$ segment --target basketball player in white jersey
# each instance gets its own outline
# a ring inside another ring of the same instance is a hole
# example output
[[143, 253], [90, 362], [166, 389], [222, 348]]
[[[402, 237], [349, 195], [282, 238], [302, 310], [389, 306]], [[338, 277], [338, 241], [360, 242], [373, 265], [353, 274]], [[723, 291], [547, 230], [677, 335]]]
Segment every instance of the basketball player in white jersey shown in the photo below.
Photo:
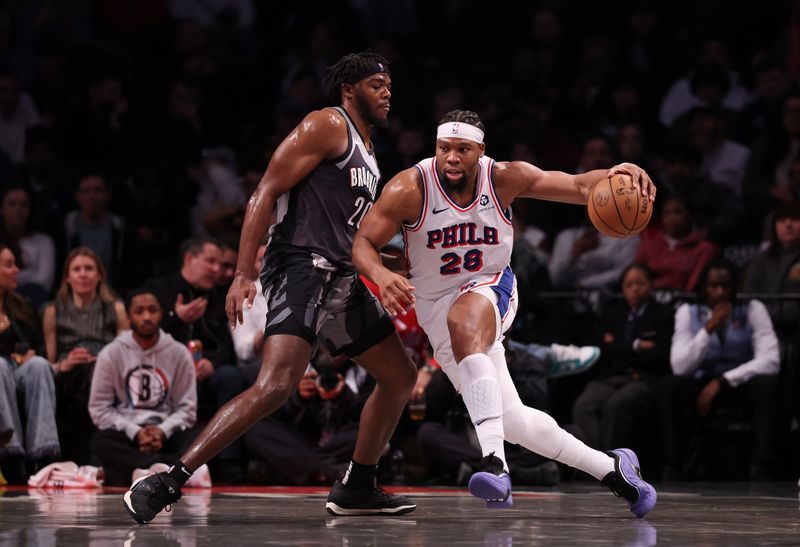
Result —
[[[353, 243], [353, 262], [357, 269], [377, 284], [388, 312], [392, 315], [413, 304], [420, 323], [432, 343], [435, 356], [464, 401], [479, 438], [484, 458], [469, 483], [470, 493], [487, 501], [487, 507], [507, 507], [513, 503], [503, 444], [505, 440], [588, 473], [628, 501], [632, 512], [641, 518], [655, 506], [656, 490], [641, 478], [637, 456], [627, 448], [604, 453], [588, 447], [558, 426], [548, 414], [523, 405], [510, 378], [501, 343], [504, 331], [510, 326], [517, 308], [516, 282], [509, 266], [513, 240], [510, 205], [515, 198], [528, 197], [585, 205], [593, 184], [615, 172], [629, 173], [643, 195], [652, 201], [656, 189], [646, 172], [632, 164], [621, 164], [609, 170], [596, 170], [578, 175], [543, 171], [526, 162], [498, 163], [485, 155], [483, 124], [474, 112], [456, 110], [445, 115], [437, 128], [436, 155], [394, 176], [362, 223]], [[406, 243], [406, 251], [410, 266], [410, 280], [383, 267], [378, 250], [402, 228]]]

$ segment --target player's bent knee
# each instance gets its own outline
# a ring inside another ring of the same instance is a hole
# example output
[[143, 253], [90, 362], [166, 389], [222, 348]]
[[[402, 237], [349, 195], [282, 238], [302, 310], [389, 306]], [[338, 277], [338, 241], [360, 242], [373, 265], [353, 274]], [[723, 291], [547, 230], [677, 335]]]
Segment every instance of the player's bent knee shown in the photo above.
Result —
[[503, 414], [503, 427], [506, 441], [513, 444], [521, 444], [523, 438], [527, 429], [527, 425], [524, 414], [524, 406], [520, 404], [506, 410]]
[[409, 366], [398, 367], [397, 371], [389, 382], [383, 382], [381, 385], [389, 388], [405, 397], [409, 396], [413, 388], [416, 384], [418, 372], [413, 363], [409, 361]]
[[402, 393], [410, 393], [417, 381], [417, 367], [405, 353], [397, 359], [387, 360], [382, 367], [364, 367], [372, 374], [378, 386], [385, 390]]
[[447, 325], [451, 340], [467, 340], [475, 338], [478, 333], [480, 328], [480, 324], [478, 320], [468, 315], [452, 313], [452, 310], [447, 319]]
[[273, 378], [266, 381], [259, 381], [248, 389], [246, 392], [249, 397], [251, 404], [263, 414], [269, 413], [287, 401], [297, 386], [297, 382], [286, 381]]
[[[504, 432], [507, 441], [516, 444], [521, 444], [527, 447], [532, 439], [536, 440], [537, 445], [547, 446], [551, 445], [555, 447], [560, 445], [559, 440], [562, 430], [549, 414], [521, 404], [513, 406], [504, 412], [503, 417]], [[550, 457], [551, 455], [541, 454]]]

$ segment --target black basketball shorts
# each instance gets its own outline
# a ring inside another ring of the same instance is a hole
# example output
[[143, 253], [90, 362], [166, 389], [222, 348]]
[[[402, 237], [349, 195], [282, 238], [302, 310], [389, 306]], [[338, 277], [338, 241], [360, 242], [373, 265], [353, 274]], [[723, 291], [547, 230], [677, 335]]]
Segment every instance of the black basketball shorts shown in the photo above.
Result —
[[394, 324], [383, 306], [358, 278], [356, 273], [334, 272], [316, 267], [308, 260], [284, 260], [279, 267], [265, 268], [261, 280], [268, 307], [265, 335], [288, 334], [302, 337], [313, 345], [318, 342], [326, 347], [332, 355], [344, 354], [349, 357], [357, 356], [380, 342], [395, 331]]

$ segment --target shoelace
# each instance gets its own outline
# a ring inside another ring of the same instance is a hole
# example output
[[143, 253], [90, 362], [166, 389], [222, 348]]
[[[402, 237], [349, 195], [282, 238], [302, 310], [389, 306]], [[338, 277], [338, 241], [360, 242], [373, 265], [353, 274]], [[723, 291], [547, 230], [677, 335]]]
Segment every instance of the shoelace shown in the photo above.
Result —
[[394, 498], [395, 495], [388, 492], [384, 489], [382, 487], [376, 486], [375, 488], [375, 492], [382, 498], [386, 499], [390, 499]]
[[[167, 492], [174, 493], [170, 492], [171, 488], [166, 482], [164, 478], [161, 473], [154, 474], [158, 479], [161, 487], [167, 488]], [[168, 503], [163, 509], [168, 513], [172, 511], [172, 503]]]

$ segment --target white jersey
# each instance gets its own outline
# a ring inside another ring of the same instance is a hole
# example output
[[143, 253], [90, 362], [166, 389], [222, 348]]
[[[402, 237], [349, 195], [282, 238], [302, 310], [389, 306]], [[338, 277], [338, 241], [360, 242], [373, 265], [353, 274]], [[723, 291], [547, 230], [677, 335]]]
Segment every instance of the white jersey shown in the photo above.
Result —
[[418, 299], [437, 300], [453, 290], [476, 278], [491, 274], [502, 274], [509, 264], [513, 243], [513, 234], [510, 209], [503, 211], [495, 192], [492, 177], [493, 160], [485, 156], [479, 159], [476, 194], [474, 201], [465, 207], [461, 207], [449, 198], [439, 180], [435, 165], [435, 158], [424, 159], [416, 165], [422, 177], [424, 191], [423, 204], [419, 220], [415, 224], [403, 226], [407, 257], [410, 263], [410, 280], [416, 289], [415, 295]]

